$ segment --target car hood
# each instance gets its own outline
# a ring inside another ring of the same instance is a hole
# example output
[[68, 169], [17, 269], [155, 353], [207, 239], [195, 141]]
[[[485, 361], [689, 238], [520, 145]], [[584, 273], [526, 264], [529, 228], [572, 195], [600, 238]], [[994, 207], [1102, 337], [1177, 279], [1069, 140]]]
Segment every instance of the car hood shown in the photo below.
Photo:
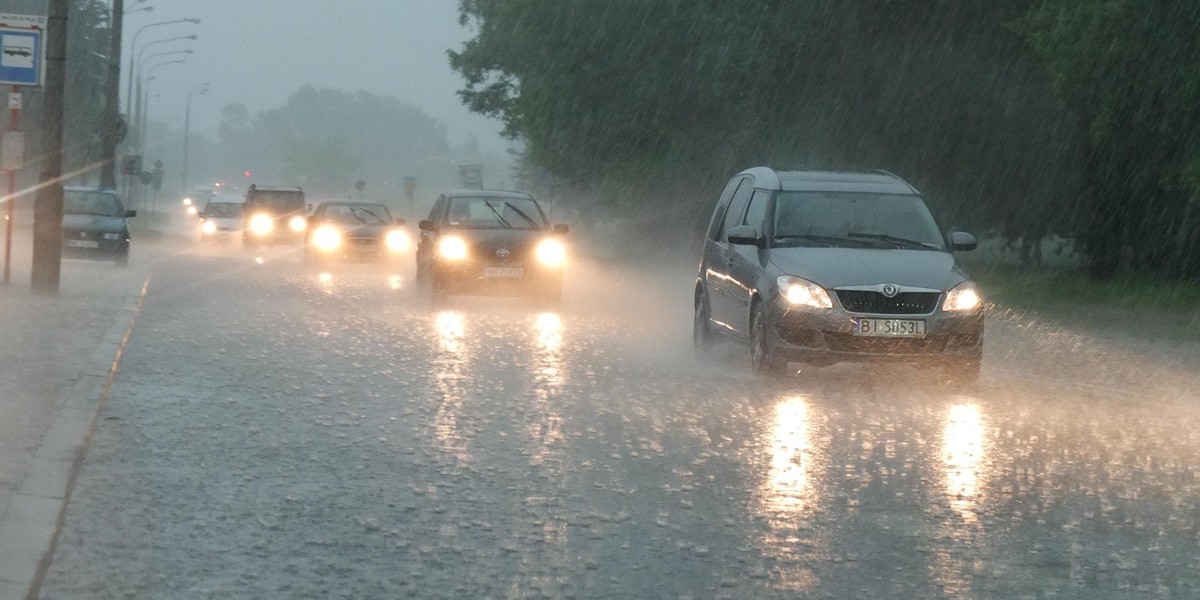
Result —
[[828, 289], [850, 286], [863, 286], [890, 283], [903, 286], [936, 289], [946, 291], [969, 278], [956, 263], [955, 257], [948, 252], [895, 249], [819, 248], [781, 248], [770, 250], [770, 260], [782, 273], [810, 280]]
[[345, 236], [349, 238], [377, 238], [381, 237], [388, 231], [399, 227], [395, 225], [380, 225], [376, 224], [370, 225], [356, 225], [337, 223], [328, 223], [328, 225], [335, 227]]
[[240, 227], [244, 225], [244, 218], [236, 217], [210, 217], [205, 220], [213, 222], [216, 226], [224, 228], [235, 227]]
[[463, 238], [473, 245], [498, 248], [502, 247], [517, 248], [532, 244], [536, 241], [548, 236], [550, 232], [537, 230], [497, 229], [465, 229], [451, 228], [444, 231], [445, 235], [456, 235]]
[[96, 215], [78, 214], [64, 214], [63, 219], [63, 225], [64, 229], [95, 231], [110, 232], [122, 232], [125, 228], [125, 221], [123, 217], [117, 217]]

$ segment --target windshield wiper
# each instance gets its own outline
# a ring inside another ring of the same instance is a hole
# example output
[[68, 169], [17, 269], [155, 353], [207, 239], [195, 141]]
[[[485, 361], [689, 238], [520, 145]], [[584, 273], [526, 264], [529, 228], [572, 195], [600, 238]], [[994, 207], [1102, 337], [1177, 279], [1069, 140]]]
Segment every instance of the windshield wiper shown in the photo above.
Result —
[[484, 202], [485, 206], [487, 206], [495, 215], [504, 227], [508, 229], [512, 229], [511, 223], [508, 223], [500, 213], [492, 204], [488, 202]]
[[848, 242], [861, 245], [862, 241], [850, 239], [845, 237], [813, 234], [797, 234], [791, 235], [774, 236], [774, 240], [778, 242], [782, 242], [798, 240], [807, 241], [820, 242], [832, 244], [843, 244]]
[[860, 238], [878, 240], [891, 243], [901, 247], [925, 249], [940, 250], [938, 246], [928, 243], [885, 234], [867, 233], [859, 232], [852, 232], [845, 234], [851, 238]]
[[351, 211], [354, 216], [362, 223], [366, 224], [368, 222], [357, 214], [360, 210], [365, 213], [374, 217], [377, 222], [381, 222], [383, 221], [382, 217], [368, 209], [363, 208], [359, 207], [351, 207]]
[[519, 209], [512, 204], [506, 201], [505, 206], [509, 208], [536, 228], [538, 227], [538, 223], [532, 219], [529, 215]]

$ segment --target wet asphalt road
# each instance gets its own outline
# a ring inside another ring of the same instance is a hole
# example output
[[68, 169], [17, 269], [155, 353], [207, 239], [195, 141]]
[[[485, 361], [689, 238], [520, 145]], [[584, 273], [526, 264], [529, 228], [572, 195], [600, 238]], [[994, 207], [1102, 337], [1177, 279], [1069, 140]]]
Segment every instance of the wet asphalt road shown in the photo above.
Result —
[[435, 308], [411, 282], [411, 264], [390, 268], [349, 265], [318, 273], [281, 248], [261, 254], [179, 245], [139, 252], [134, 267], [151, 275], [150, 290], [78, 485], [41, 598], [1043, 598], [1190, 598], [1200, 596], [1200, 433], [1197, 429], [1200, 351], [1191, 343], [1102, 338], [998, 310], [990, 320], [983, 378], [973, 389], [946, 388], [924, 373], [896, 367], [804, 369], [796, 378], [777, 382], [750, 376], [746, 351], [732, 344], [699, 362], [690, 354], [690, 263], [646, 269], [582, 262], [573, 266], [560, 308], [512, 299], [466, 298]]

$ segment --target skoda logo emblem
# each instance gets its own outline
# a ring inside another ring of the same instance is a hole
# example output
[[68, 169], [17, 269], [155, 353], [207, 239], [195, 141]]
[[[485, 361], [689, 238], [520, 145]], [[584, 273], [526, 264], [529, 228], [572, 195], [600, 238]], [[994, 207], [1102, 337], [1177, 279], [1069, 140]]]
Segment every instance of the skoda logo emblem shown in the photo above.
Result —
[[508, 257], [510, 253], [508, 249], [504, 248], [503, 248], [496, 250], [496, 256], [503, 258]]
[[884, 284], [881, 291], [884, 296], [888, 298], [893, 298], [899, 293], [899, 289], [897, 285], [893, 284]]

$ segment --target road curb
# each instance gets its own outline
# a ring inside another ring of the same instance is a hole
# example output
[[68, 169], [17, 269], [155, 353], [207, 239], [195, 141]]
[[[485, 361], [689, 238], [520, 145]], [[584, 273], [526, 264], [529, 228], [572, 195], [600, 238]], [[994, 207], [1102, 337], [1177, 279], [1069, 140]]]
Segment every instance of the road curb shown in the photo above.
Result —
[[71, 388], [42, 439], [20, 487], [0, 522], [0, 598], [23, 598], [36, 600], [43, 580], [51, 562], [78, 476], [87, 454], [98, 420], [118, 371], [120, 361], [143, 305], [149, 285], [148, 277], [139, 290], [127, 295], [125, 309], [106, 333], [90, 357], [80, 377]]

